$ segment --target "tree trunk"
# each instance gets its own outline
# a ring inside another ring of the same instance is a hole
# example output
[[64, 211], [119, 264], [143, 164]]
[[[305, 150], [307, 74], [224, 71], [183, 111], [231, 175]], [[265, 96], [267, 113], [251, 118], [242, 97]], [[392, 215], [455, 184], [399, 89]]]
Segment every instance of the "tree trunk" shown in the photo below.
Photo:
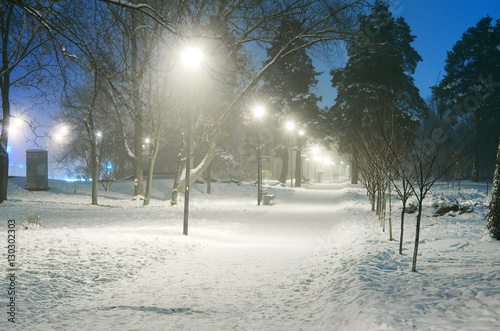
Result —
[[295, 175], [295, 187], [301, 187], [302, 177], [302, 161], [301, 150], [302, 149], [298, 148], [296, 153], [296, 157], [295, 164], [296, 162]]
[[206, 185], [207, 183], [206, 192], [207, 194], [211, 194], [211, 190], [212, 176], [212, 167], [213, 161], [212, 161], [207, 168], [206, 173]]
[[278, 180], [282, 183], [286, 183], [288, 175], [289, 161], [289, 153], [287, 148], [283, 148], [281, 152], [280, 153], [280, 157], [282, 161], [282, 167], [280, 176]]
[[9, 164], [7, 151], [10, 122], [10, 73], [7, 69], [7, 41], [4, 39], [2, 54], [4, 66], [2, 69], [3, 75], [1, 81], [2, 114], [3, 113], [0, 138], [0, 150], [3, 155], [3, 160], [0, 160], [0, 203], [7, 199], [8, 177], [8, 170]]
[[496, 160], [496, 164], [493, 181], [492, 196], [488, 209], [486, 231], [494, 238], [500, 240], [500, 139], [498, 149]]
[[389, 240], [391, 241], [393, 240], [392, 225], [392, 202], [391, 187], [389, 182], [389, 190], [388, 194], [389, 198], [389, 217], [388, 221], [389, 231]]
[[399, 254], [402, 255], [403, 247], [404, 228], [404, 223], [406, 207], [406, 201], [403, 201], [403, 205], [401, 215], [401, 220], [400, 225], [401, 223], [400, 237], [399, 250]]
[[479, 181], [478, 166], [478, 157], [479, 149], [478, 151], [479, 145], [477, 135], [476, 115], [474, 113], [474, 118], [473, 139], [474, 145], [473, 154], [472, 175], [472, 182], [478, 183], [477, 182]]
[[8, 154], [2, 144], [0, 144], [0, 203], [1, 203], [7, 199], [8, 177], [8, 169], [9, 161]]
[[421, 194], [419, 201], [419, 204], [417, 217], [416, 222], [416, 226], [415, 241], [413, 258], [412, 267], [412, 272], [416, 272], [417, 259], [418, 255], [419, 237], [420, 233], [420, 229], [422, 212], [423, 198]]
[[376, 197], [375, 193], [370, 192], [369, 194], [371, 205], [372, 206], [371, 211], [374, 212], [376, 211]]
[[354, 162], [351, 162], [351, 172], [350, 170], [351, 176], [351, 184], [358, 184], [358, 179], [359, 174], [358, 173], [358, 169]]
[[375, 211], [377, 216], [381, 215], [380, 214], [380, 193], [377, 189], [376, 198], [376, 209]]
[[[97, 200], [98, 195], [99, 173], [100, 169], [96, 143], [95, 139], [94, 138], [94, 142], [91, 143], [91, 158], [92, 166], [91, 164], [92, 172], [92, 193], [91, 204], [94, 205], [98, 205], [98, 198]], [[94, 136], [94, 134], [91, 135]]]
[[154, 139], [154, 141], [153, 152], [150, 159], [149, 173], [148, 174], [144, 201], [142, 205], [149, 205], [153, 178], [155, 162], [158, 154], [160, 142], [159, 138], [157, 133]]
[[132, 97], [134, 109], [134, 156], [133, 160], [134, 170], [134, 197], [143, 196], [144, 191], [143, 184], [143, 173], [144, 167], [143, 162], [143, 117], [142, 104], [140, 96], [140, 88], [138, 68], [138, 49], [136, 33], [137, 24], [134, 12], [131, 10], [131, 16], [132, 32], [130, 37], [131, 47], [131, 68], [132, 80], [131, 84], [132, 88]]
[[183, 161], [183, 152], [181, 151], [178, 155], [177, 165], [175, 175], [172, 192], [171, 196], [171, 200], [170, 204], [173, 205], [177, 205], [178, 199], [178, 188], [180, 180], [180, 177], [182, 173], [183, 165], [186, 161]]
[[[196, 180], [206, 171], [208, 167], [215, 157], [218, 149], [217, 148], [216, 142], [218, 139], [218, 135], [214, 134], [211, 138], [210, 142], [209, 142], [207, 147], [207, 151], [202, 161], [195, 168], [190, 170], [190, 180], [189, 187], [191, 187]], [[181, 195], [185, 190], [186, 181], [185, 183], [185, 177], [181, 173], [177, 187], [174, 187], [174, 192], [177, 188], [177, 192], [181, 192]]]
[[88, 119], [84, 120], [84, 122], [90, 144], [90, 163], [92, 184], [91, 187], [91, 205], [98, 205], [97, 197], [98, 195], [99, 173], [100, 168], [99, 163], [99, 159], [97, 151], [97, 144], [94, 125], [93, 118], [93, 104], [89, 110], [88, 115]]

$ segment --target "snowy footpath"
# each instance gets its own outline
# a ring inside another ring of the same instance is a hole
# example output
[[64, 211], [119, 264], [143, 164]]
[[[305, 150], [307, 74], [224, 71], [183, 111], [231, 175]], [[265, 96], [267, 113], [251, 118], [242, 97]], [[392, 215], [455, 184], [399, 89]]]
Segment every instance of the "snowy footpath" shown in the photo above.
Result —
[[[398, 254], [398, 240], [389, 241], [370, 209], [364, 189], [345, 180], [296, 188], [269, 187], [269, 192], [276, 195], [276, 206], [256, 206], [256, 187], [249, 184], [213, 184], [212, 195], [203, 194], [203, 185], [193, 187], [188, 237], [182, 235], [183, 204], [171, 207], [168, 202], [171, 181], [155, 181], [151, 204], [145, 208], [129, 197], [133, 185], [127, 181], [114, 183], [110, 192], [100, 192], [99, 206], [90, 206], [89, 185], [51, 181], [48, 192], [28, 192], [23, 189], [25, 179], [15, 178], [9, 182], [9, 200], [0, 205], [0, 240], [5, 244], [8, 239], [8, 220], [16, 220], [16, 260], [15, 295], [9, 294], [7, 245], [2, 244], [0, 295], [1, 305], [0, 330], [349, 330], [497, 330], [500, 319], [500, 242], [483, 239], [487, 198], [481, 188], [466, 188], [459, 192], [439, 186], [426, 203], [417, 273], [410, 272], [415, 214], [407, 216], [403, 256]], [[473, 213], [433, 217], [433, 204], [456, 200], [474, 207]], [[399, 205], [395, 198], [394, 237], [399, 239]], [[15, 324], [8, 321], [9, 301], [15, 296]], [[22, 224], [23, 219], [36, 219], [39, 215], [44, 225]]]

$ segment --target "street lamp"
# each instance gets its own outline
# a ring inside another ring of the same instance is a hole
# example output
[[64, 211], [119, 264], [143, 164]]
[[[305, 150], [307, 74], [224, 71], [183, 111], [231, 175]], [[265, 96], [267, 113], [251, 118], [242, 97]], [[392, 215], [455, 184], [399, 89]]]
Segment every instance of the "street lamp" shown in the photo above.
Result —
[[64, 125], [61, 125], [57, 132], [55, 133], [54, 138], [56, 141], [56, 142], [60, 143], [64, 141], [64, 140], [67, 136], [69, 134], [69, 130], [68, 126]]
[[290, 187], [293, 187], [293, 159], [292, 140], [292, 132], [295, 127], [295, 123], [292, 121], [287, 121], [285, 125], [286, 130], [290, 133], [290, 170], [291, 182]]
[[183, 234], [187, 236], [188, 234], [189, 203], [191, 161], [191, 136], [192, 132], [191, 123], [193, 100], [193, 71], [199, 68], [203, 59], [203, 54], [199, 48], [193, 47], [187, 47], [181, 54], [183, 64], [191, 73], [189, 74], [190, 90], [190, 97], [189, 99], [191, 104], [186, 113], [187, 119], [187, 123], [186, 152], [185, 181], [184, 204]]
[[23, 121], [23, 119], [19, 117], [17, 117], [11, 116], [10, 121], [10, 125], [8, 129], [9, 131], [9, 135], [16, 135], [22, 131]]
[[[260, 125], [257, 134], [257, 163], [258, 167], [257, 190], [258, 190], [257, 195], [257, 199], [258, 205], [260, 205], [262, 198], [262, 162], [261, 158], [260, 139]], [[264, 116], [265, 110], [262, 106], [258, 106], [254, 108], [254, 114], [257, 119], [261, 119]]]
[[185, 67], [190, 70], [195, 70], [199, 68], [203, 60], [203, 53], [199, 48], [195, 47], [189, 47], [185, 49], [184, 49], [181, 54], [182, 62], [183, 62]]

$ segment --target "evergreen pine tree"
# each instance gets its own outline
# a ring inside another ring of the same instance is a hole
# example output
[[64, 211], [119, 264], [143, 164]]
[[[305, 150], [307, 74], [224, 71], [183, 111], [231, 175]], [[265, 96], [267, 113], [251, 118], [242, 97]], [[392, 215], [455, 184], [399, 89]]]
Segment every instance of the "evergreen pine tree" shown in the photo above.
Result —
[[500, 240], [500, 139], [499, 141], [498, 150], [496, 158], [496, 166], [494, 176], [492, 195], [488, 210], [487, 221], [486, 229], [493, 238]]
[[452, 51], [448, 52], [445, 69], [446, 73], [442, 80], [433, 89], [433, 96], [438, 101], [439, 111], [443, 117], [456, 123], [466, 123], [472, 131], [471, 142], [473, 149], [471, 164], [472, 179], [477, 182], [481, 176], [486, 180], [494, 169], [497, 138], [500, 136], [500, 25], [500, 19], [492, 26], [492, 17], [485, 17], [480, 20], [475, 27], [471, 27], [463, 34], [462, 39], [455, 44]]
[[[292, 54], [287, 55], [286, 59], [277, 62], [263, 78], [264, 83], [261, 91], [268, 99], [274, 112], [273, 116], [281, 123], [291, 118], [297, 125], [308, 129], [308, 134], [314, 134], [313, 128], [317, 127], [319, 111], [318, 103], [322, 99], [310, 90], [318, 84], [317, 76], [321, 74], [315, 71], [312, 61], [305, 48], [301, 48]], [[267, 58], [265, 65], [283, 49], [292, 49], [297, 48], [297, 43], [305, 43], [304, 39], [299, 40], [295, 38], [301, 31], [302, 23], [293, 17], [283, 19], [271, 45], [267, 50]], [[288, 176], [289, 156], [288, 150], [290, 136], [283, 135], [281, 141], [276, 141], [275, 151], [282, 160], [283, 164], [279, 182], [285, 182]], [[299, 151], [305, 140], [301, 139], [295, 141]], [[299, 169], [300, 163], [300, 154], [297, 158], [295, 169]], [[296, 183], [300, 184], [300, 178], [296, 178]]]
[[[415, 133], [420, 118], [426, 107], [415, 86], [413, 76], [417, 65], [422, 59], [418, 53], [410, 44], [417, 38], [411, 34], [410, 28], [403, 18], [393, 18], [386, 3], [377, 0], [369, 16], [360, 16], [360, 26], [357, 33], [348, 45], [349, 60], [344, 68], [332, 70], [332, 84], [337, 90], [336, 104], [330, 110], [332, 130], [337, 137], [340, 151], [350, 156], [352, 160], [360, 158], [354, 155], [357, 146], [362, 145], [359, 139], [365, 139], [368, 132], [371, 137], [380, 137], [382, 132], [393, 138], [396, 134], [399, 140], [410, 139]], [[357, 179], [353, 173], [352, 182], [356, 183]], [[352, 171], [356, 170], [358, 166], [353, 164]]]

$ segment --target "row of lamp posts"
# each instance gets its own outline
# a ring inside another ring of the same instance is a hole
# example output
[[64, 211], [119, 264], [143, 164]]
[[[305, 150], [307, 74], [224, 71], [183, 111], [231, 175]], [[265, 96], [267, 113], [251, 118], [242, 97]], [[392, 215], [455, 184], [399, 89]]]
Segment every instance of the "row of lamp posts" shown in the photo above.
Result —
[[[186, 113], [187, 130], [185, 151], [186, 155], [185, 178], [184, 207], [183, 234], [187, 236], [188, 234], [189, 208], [190, 179], [191, 163], [191, 140], [192, 130], [191, 126], [194, 103], [194, 90], [193, 83], [194, 81], [193, 72], [200, 67], [203, 60], [203, 54], [199, 48], [193, 47], [188, 47], [181, 53], [182, 61], [186, 69], [190, 71], [188, 75], [189, 85], [190, 104]], [[257, 191], [257, 204], [260, 205], [262, 200], [262, 162], [260, 136], [260, 125], [257, 136], [257, 162], [258, 166]], [[292, 132], [295, 127], [294, 122], [290, 121], [284, 125], [290, 134], [290, 156], [291, 160], [290, 165], [291, 169], [290, 173], [291, 187], [293, 187], [293, 152], [292, 148], [293, 142], [293, 136]], [[261, 121], [265, 113], [265, 109], [261, 106], [254, 107], [254, 114], [257, 120]], [[300, 130], [298, 135], [303, 136], [304, 131]]]

